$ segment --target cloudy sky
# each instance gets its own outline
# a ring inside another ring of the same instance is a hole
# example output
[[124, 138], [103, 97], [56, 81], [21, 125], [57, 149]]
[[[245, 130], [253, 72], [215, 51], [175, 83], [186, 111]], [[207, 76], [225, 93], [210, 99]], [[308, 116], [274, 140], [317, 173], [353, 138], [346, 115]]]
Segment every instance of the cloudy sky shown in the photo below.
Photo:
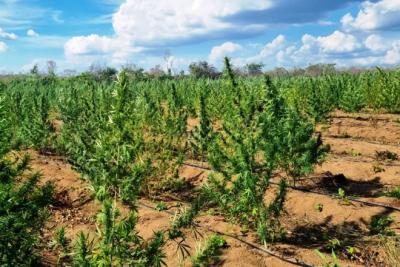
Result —
[[12, 71], [17, 72], [29, 70], [36, 63], [42, 66], [48, 60], [56, 60], [59, 71], [66, 69], [85, 70], [91, 63], [104, 64], [118, 67], [122, 64], [133, 63], [148, 69], [157, 64], [165, 65], [164, 55], [169, 54], [171, 63], [176, 70], [184, 69], [191, 61], [206, 60], [219, 67], [224, 56], [230, 56], [238, 66], [251, 62], [263, 62], [267, 69], [278, 67], [300, 67], [315, 63], [335, 63], [340, 66], [393, 66], [400, 65], [400, 0], [376, 0], [372, 1], [352, 0], [193, 0], [84, 0], [77, 1], [62, 0], [0, 0], [0, 71]]

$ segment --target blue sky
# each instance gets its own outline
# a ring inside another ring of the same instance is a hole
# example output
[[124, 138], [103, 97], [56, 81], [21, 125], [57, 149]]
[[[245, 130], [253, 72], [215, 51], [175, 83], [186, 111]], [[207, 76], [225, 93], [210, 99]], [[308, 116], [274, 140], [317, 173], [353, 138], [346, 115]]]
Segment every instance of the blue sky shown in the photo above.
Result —
[[363, 66], [400, 66], [400, 0], [337, 0], [333, 1], [311, 0], [172, 0], [82, 0], [78, 1], [56, 0], [0, 0], [0, 72], [27, 72], [35, 63], [44, 69], [46, 61], [53, 60], [57, 62], [59, 73], [66, 69], [86, 70], [92, 63], [117, 67], [128, 63], [138, 65], [147, 69], [159, 64], [164, 67], [170, 64], [175, 71], [186, 69], [192, 61], [205, 60], [220, 68], [224, 56], [230, 56], [236, 65], [240, 66], [253, 62], [263, 62], [267, 70], [276, 67], [303, 67], [313, 63], [335, 63], [340, 67]]

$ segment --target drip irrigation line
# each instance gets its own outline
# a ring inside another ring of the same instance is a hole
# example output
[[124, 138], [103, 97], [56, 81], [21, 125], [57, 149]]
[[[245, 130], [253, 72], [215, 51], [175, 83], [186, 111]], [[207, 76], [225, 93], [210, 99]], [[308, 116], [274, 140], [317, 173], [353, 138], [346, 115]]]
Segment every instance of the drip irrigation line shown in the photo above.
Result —
[[[192, 168], [204, 171], [215, 171], [212, 169], [204, 166], [200, 166], [190, 163], [183, 163], [184, 166], [192, 167]], [[307, 180], [320, 179], [324, 177], [319, 176], [307, 176], [309, 177], [299, 179], [296, 181], [303, 181]], [[390, 183], [386, 183], [384, 184], [380, 184], [383, 186], [390, 186], [397, 187], [400, 185]], [[384, 165], [387, 166], [393, 167], [400, 166], [400, 164], [398, 165]], [[297, 190], [299, 188], [293, 188]]]
[[[236, 235], [226, 233], [216, 230], [215, 230], [210, 227], [203, 226], [199, 224], [195, 223], [193, 224], [197, 227], [202, 228], [208, 231], [219, 235], [228, 237], [233, 239], [263, 254], [265, 254], [276, 258], [282, 261], [293, 264], [298, 266], [307, 267], [314, 267], [316, 266], [305, 262], [302, 260], [295, 258], [290, 257], [286, 257], [273, 251], [268, 249], [265, 247], [261, 247], [258, 245], [252, 242], [247, 241], [243, 239]], [[146, 208], [152, 210], [158, 211], [156, 208], [149, 205], [141, 202], [142, 201], [138, 201], [138, 205], [144, 208]], [[170, 215], [174, 215], [174, 213], [170, 211], [164, 211], [166, 210], [162, 211], [160, 211]]]
[[[359, 143], [360, 146], [362, 142], [363, 142], [367, 144], [381, 146], [385, 146], [381, 149], [378, 149], [374, 151], [379, 151], [395, 149], [399, 149], [400, 147], [400, 142], [398, 143], [384, 143], [376, 141], [370, 140], [366, 140], [361, 138], [353, 137], [345, 138], [347, 137], [342, 137], [339, 135], [330, 135], [326, 137], [323, 137], [323, 141], [325, 144], [329, 144], [331, 140], [333, 142], [338, 139], [342, 139], [347, 141], [349, 140], [353, 142]], [[336, 152], [330, 151], [329, 154], [336, 155], [341, 155], [345, 156], [347, 155], [341, 152]], [[377, 159], [376, 158], [370, 155], [365, 155], [365, 154], [361, 156]], [[348, 156], [351, 154], [347, 154]], [[357, 150], [354, 151], [357, 152]]]
[[[400, 209], [399, 207], [395, 207], [381, 203], [377, 202], [373, 202], [362, 200], [358, 198], [350, 196], [346, 198], [350, 201], [362, 204], [369, 206], [374, 206], [386, 208], [392, 210], [399, 211], [400, 213]], [[334, 195], [328, 194], [308, 189], [295, 187], [293, 186], [289, 186], [287, 187], [293, 190], [310, 193], [331, 197], [331, 198], [336, 196]], [[183, 164], [183, 165], [191, 167], [205, 171], [210, 171], [212, 172], [215, 171], [210, 168], [194, 165], [196, 164], [184, 163]], [[270, 181], [269, 183], [276, 186], [280, 186], [278, 182]]]
[[396, 123], [396, 119], [391, 118], [377, 117], [370, 117], [375, 114], [371, 114], [371, 116], [349, 116], [343, 115], [331, 116], [327, 118], [330, 119], [351, 119], [359, 121], [378, 121], [391, 122]]
[[340, 135], [329, 134], [331, 135], [326, 135], [324, 138], [338, 139], [349, 140], [357, 142], [364, 142], [370, 144], [385, 146], [392, 146], [398, 148], [400, 147], [400, 145], [399, 143], [381, 142], [370, 140], [363, 139], [362, 137], [344, 137]]
[[[321, 179], [329, 177], [327, 173], [327, 176], [321, 176], [317, 175], [313, 176], [309, 176], [302, 178], [297, 179], [296, 181], [300, 182], [305, 181], [312, 180]], [[379, 184], [383, 187], [389, 187], [387, 186], [395, 187], [399, 187], [399, 185], [398, 184], [388, 183], [380, 184], [382, 183]], [[371, 182], [369, 183], [374, 183], [375, 178], [371, 180], [363, 181], [362, 182], [366, 183]], [[323, 172], [322, 175], [324, 174]]]
[[206, 167], [197, 165], [190, 163], [188, 163], [184, 162], [183, 165], [197, 169], [205, 171], [214, 171], [210, 168]]
[[400, 164], [396, 164], [392, 162], [388, 161], [377, 160], [374, 158], [370, 156], [362, 156], [367, 158], [370, 160], [362, 159], [358, 159], [354, 157], [352, 157], [348, 155], [344, 155], [348, 157], [344, 157], [343, 158], [343, 154], [339, 153], [331, 153], [331, 155], [340, 156], [342, 156], [340, 159], [336, 158], [332, 158], [329, 160], [337, 162], [344, 159], [345, 160], [349, 162], [358, 163], [378, 163], [386, 167], [400, 167]]
[[[392, 206], [377, 202], [373, 202], [357, 199], [359, 198], [349, 196], [346, 198], [350, 201], [366, 205], [367, 206], [374, 206], [386, 208], [392, 210], [399, 211], [400, 213], [400, 208]], [[302, 188], [292, 187], [294, 186], [289, 186], [287, 187], [293, 190], [316, 194], [319, 195], [327, 196], [332, 198], [336, 196], [319, 192], [312, 190]], [[277, 185], [279, 185], [279, 183], [274, 182], [270, 182], [270, 184]]]

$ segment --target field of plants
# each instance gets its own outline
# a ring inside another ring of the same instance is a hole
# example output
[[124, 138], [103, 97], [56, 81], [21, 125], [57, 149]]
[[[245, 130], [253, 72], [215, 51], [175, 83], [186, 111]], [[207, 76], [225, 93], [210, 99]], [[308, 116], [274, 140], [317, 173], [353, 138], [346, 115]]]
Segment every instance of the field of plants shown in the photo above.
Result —
[[268, 76], [242, 77], [234, 72], [230, 62], [226, 58], [223, 74], [215, 79], [165, 76], [157, 78], [137, 77], [121, 70], [114, 80], [99, 79], [87, 74], [71, 77], [30, 75], [0, 80], [0, 266], [305, 266], [400, 266], [400, 114], [400, 71], [375, 69], [354, 74], [339, 73], [316, 76], [278, 77], [272, 78]]

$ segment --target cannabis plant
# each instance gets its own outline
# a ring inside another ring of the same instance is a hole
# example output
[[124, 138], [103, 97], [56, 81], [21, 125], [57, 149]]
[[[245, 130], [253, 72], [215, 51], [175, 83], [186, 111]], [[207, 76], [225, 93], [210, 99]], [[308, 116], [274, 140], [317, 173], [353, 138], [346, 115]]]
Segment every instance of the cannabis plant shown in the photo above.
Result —
[[196, 253], [192, 258], [192, 266], [195, 267], [201, 267], [212, 266], [218, 261], [218, 257], [221, 252], [221, 249], [225, 247], [226, 245], [226, 241], [220, 236], [216, 235], [212, 235], [206, 240], [204, 245], [199, 247]]
[[145, 241], [140, 237], [135, 228], [138, 220], [136, 212], [130, 212], [126, 218], [119, 219], [120, 215], [116, 205], [109, 200], [105, 200], [101, 211], [98, 215], [98, 228], [96, 241], [89, 241], [89, 237], [82, 233], [76, 242], [75, 249], [73, 256], [73, 262], [75, 266], [103, 266], [107, 267], [116, 266], [151, 266], [158, 267], [164, 264], [165, 255], [161, 250], [165, 243], [164, 234], [161, 232], [155, 232], [153, 237], [149, 241]]
[[51, 202], [53, 190], [52, 184], [39, 185], [40, 175], [36, 173], [27, 175], [25, 172], [28, 168], [29, 158], [26, 156], [19, 160], [11, 161], [7, 155], [10, 140], [3, 138], [10, 136], [8, 126], [6, 113], [3, 107], [0, 98], [0, 131], [2, 135], [0, 139], [0, 241], [0, 258], [1, 266], [31, 266], [37, 264], [38, 260], [37, 253], [37, 247], [39, 240], [39, 233], [44, 224], [47, 217], [46, 207]]
[[192, 139], [191, 143], [192, 151], [194, 158], [204, 161], [206, 160], [208, 151], [208, 147], [212, 140], [214, 135], [213, 132], [213, 128], [212, 123], [209, 117], [207, 109], [207, 104], [208, 90], [206, 89], [201, 91], [199, 101], [200, 106], [199, 115], [199, 124], [192, 132]]

